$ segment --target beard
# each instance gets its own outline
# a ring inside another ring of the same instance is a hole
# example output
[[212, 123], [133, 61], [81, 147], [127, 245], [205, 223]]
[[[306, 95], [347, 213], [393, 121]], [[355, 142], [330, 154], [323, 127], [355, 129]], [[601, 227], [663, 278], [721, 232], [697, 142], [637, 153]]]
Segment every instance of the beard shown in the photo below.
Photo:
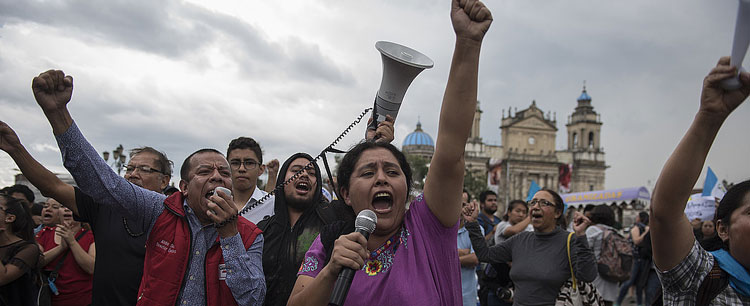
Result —
[[485, 207], [484, 210], [484, 212], [490, 215], [494, 214], [497, 210], [496, 208], [494, 209], [490, 207]]
[[309, 199], [302, 198], [294, 196], [285, 195], [285, 198], [287, 206], [291, 208], [299, 211], [303, 211], [312, 206], [313, 202], [312, 197]]

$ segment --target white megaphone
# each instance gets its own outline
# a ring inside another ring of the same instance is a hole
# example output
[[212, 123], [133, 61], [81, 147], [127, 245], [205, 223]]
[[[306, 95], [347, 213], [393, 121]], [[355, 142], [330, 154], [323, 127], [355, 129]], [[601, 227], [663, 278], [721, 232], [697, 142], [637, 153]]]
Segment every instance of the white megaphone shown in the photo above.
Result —
[[423, 70], [433, 67], [434, 63], [429, 57], [417, 51], [402, 45], [390, 42], [382, 41], [378, 41], [375, 45], [376, 49], [381, 53], [383, 68], [381, 84], [375, 99], [373, 111], [373, 121], [368, 125], [368, 129], [376, 129], [378, 124], [386, 119], [386, 115], [390, 115], [395, 120], [405, 94], [409, 86], [415, 77]]
[[742, 66], [743, 61], [748, 49], [748, 45], [750, 45], [750, 0], [739, 0], [735, 30], [732, 50], [730, 64], [737, 67], [737, 71], [738, 75], [732, 78], [723, 80], [721, 84], [725, 90], [735, 90], [741, 88], [742, 84], [739, 78], [740, 72], [745, 71]]

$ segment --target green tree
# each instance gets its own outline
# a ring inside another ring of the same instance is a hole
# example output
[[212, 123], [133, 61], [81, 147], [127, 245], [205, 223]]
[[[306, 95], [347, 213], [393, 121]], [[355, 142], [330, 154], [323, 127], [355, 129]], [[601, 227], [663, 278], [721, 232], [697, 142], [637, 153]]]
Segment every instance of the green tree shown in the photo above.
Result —
[[426, 176], [428, 168], [428, 160], [422, 157], [414, 155], [406, 155], [407, 159], [412, 171], [413, 189], [421, 193], [424, 187], [424, 180]]
[[487, 190], [487, 178], [480, 175], [468, 168], [466, 168], [464, 178], [464, 188], [474, 197], [478, 196], [483, 191]]

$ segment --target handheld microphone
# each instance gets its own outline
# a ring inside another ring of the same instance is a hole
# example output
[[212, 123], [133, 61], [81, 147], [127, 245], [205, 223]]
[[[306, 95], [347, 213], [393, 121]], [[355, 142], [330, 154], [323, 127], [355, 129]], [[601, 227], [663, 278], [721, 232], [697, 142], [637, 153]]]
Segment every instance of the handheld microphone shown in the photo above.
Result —
[[[330, 301], [328, 305], [333, 305], [338, 306], [343, 305], [351, 285], [355, 272], [352, 268], [343, 267], [340, 272], [334, 286]], [[355, 221], [355, 232], [362, 234], [367, 239], [369, 238], [369, 234], [373, 232], [375, 229], [377, 221], [377, 216], [373, 211], [365, 209], [359, 213]]]
[[[231, 197], [232, 195], [231, 190], [230, 190], [227, 188], [219, 186], [220, 187], [216, 187], [212, 192], [212, 195], [217, 193], [218, 192], [224, 193], [226, 195]], [[217, 214], [214, 210], [210, 209], [211, 213], [213, 213], [214, 215], [218, 215]]]

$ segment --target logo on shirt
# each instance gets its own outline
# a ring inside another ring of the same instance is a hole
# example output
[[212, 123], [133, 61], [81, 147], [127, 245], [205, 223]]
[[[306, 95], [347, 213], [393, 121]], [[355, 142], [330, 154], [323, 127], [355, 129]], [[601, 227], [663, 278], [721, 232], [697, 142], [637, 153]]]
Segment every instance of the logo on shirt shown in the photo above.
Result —
[[176, 250], [174, 244], [170, 242], [165, 240], [162, 240], [156, 243], [156, 245], [157, 247], [170, 254], [172, 254], [176, 253]]
[[219, 264], [218, 268], [219, 270], [219, 280], [226, 280], [227, 273], [226, 264]]

